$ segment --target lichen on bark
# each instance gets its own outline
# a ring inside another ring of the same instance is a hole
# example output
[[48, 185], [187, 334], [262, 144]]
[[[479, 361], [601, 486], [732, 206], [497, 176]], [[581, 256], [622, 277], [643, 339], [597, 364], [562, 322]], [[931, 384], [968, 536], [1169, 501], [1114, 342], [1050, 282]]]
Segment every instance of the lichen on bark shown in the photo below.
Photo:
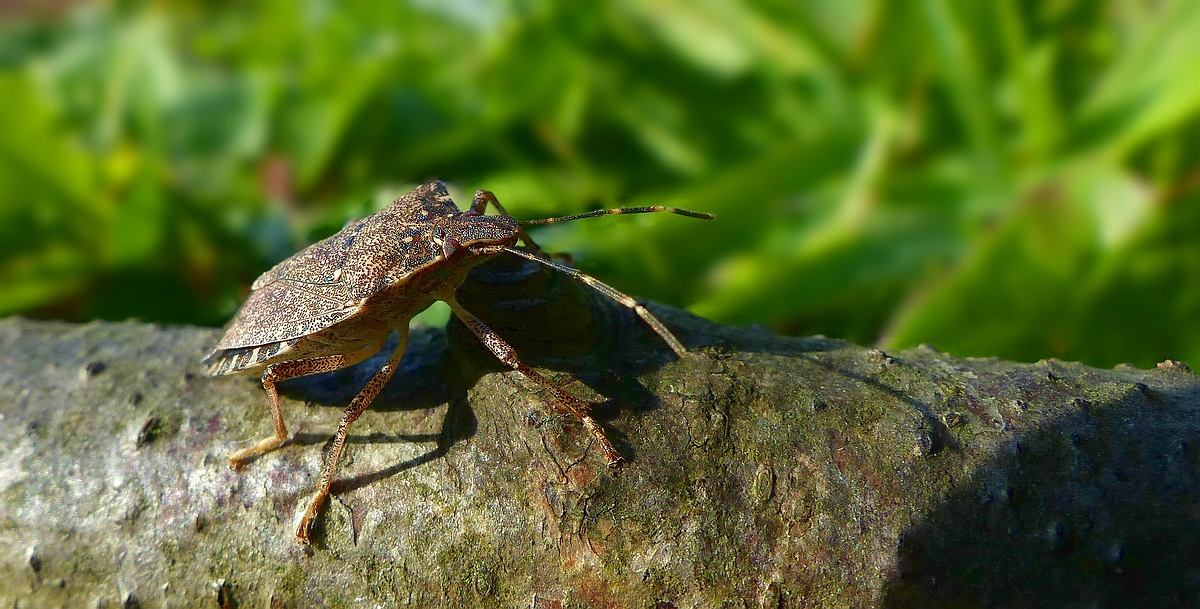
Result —
[[198, 360], [218, 337], [215, 329], [98, 322], [80, 325], [13, 318], [0, 322], [0, 606], [218, 606], [218, 599], [242, 606], [744, 607], [1139, 604], [1195, 604], [1200, 598], [1200, 382], [1183, 364], [1104, 370], [1053, 360], [1028, 364], [954, 357], [927, 346], [891, 354], [820, 337], [785, 339], [761, 329], [720, 326], [663, 306], [652, 307], [694, 353], [679, 361], [627, 312], [562, 279], [516, 263], [481, 271], [462, 290], [461, 301], [514, 343], [523, 356], [591, 402], [629, 463], [610, 471], [578, 425], [550, 416], [536, 387], [497, 364], [461, 326], [415, 330], [399, 374], [352, 430], [331, 503], [315, 532], [315, 554], [307, 558], [291, 540], [341, 410], [387, 353], [351, 369], [292, 382], [285, 387], [285, 417], [296, 440], [235, 473], [227, 468], [227, 455], [270, 432], [268, 407], [254, 379], [202, 377]]

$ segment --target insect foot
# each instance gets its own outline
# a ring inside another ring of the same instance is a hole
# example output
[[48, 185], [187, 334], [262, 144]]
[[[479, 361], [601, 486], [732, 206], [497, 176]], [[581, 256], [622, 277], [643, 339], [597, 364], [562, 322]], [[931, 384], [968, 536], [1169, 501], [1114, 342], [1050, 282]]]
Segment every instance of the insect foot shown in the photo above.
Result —
[[[209, 375], [260, 374], [274, 424], [274, 435], [232, 454], [229, 465], [236, 470], [263, 454], [288, 445], [289, 437], [280, 407], [276, 384], [287, 379], [327, 372], [358, 364], [378, 351], [393, 330], [401, 337], [395, 351], [346, 407], [322, 467], [316, 491], [296, 531], [296, 541], [308, 548], [311, 527], [326, 504], [349, 429], [390, 380], [405, 351], [410, 319], [437, 300], [447, 302], [454, 313], [499, 360], [552, 393], [554, 410], [578, 420], [597, 443], [611, 467], [623, 460], [585, 404], [529, 367], [502, 337], [457, 303], [456, 292], [472, 267], [506, 253], [530, 260], [570, 276], [632, 311], [680, 357], [687, 352], [683, 345], [645, 306], [601, 281], [552, 260], [528, 237], [525, 227], [619, 214], [664, 212], [698, 219], [714, 219], [711, 215], [670, 207], [654, 206], [598, 210], [577, 215], [519, 222], [506, 212], [492, 192], [478, 191], [468, 211], [459, 210], [442, 181], [429, 181], [372, 215], [351, 223], [332, 236], [314, 244], [276, 265], [254, 281], [251, 292], [206, 360]], [[490, 205], [499, 215], [484, 215]], [[520, 240], [526, 249], [515, 247]]]

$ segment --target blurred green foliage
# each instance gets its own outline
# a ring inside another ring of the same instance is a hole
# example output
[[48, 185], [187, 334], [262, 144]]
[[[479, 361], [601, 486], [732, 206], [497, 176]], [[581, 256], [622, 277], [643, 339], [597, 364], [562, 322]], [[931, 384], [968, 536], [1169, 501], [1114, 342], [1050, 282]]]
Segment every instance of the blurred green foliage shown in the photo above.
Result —
[[208, 2], [175, 0], [8, 11], [0, 28], [0, 314], [222, 324], [266, 267], [431, 176], [456, 182], [461, 204], [476, 187], [490, 188], [518, 217], [536, 217], [625, 204], [672, 204], [718, 214], [710, 224], [674, 217], [622, 217], [549, 227], [537, 234], [552, 250], [573, 252], [581, 267], [636, 295], [680, 305], [718, 321], [766, 324], [782, 332], [824, 334], [892, 348], [927, 342], [954, 353], [1030, 360], [1060, 356], [1100, 365], [1200, 359], [1200, 2], [1128, 0], [787, 0], [616, 0], [597, 2], [473, 0]]

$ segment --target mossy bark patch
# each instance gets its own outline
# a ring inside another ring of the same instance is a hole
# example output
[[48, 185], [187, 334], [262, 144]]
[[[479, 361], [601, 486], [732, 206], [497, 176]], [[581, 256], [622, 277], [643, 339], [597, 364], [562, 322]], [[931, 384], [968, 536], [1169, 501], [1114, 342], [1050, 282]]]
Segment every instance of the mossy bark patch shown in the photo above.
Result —
[[821, 338], [784, 339], [759, 329], [718, 326], [669, 308], [654, 307], [695, 353], [677, 361], [643, 329], [623, 323], [588, 334], [610, 351], [533, 357], [544, 372], [589, 399], [630, 462], [610, 471], [577, 425], [548, 416], [541, 393], [514, 373], [499, 372], [459, 328], [416, 331], [401, 370], [373, 409], [354, 425], [334, 498], [315, 531], [315, 554], [307, 558], [291, 540], [342, 407], [380, 361], [294, 383], [285, 392], [285, 416], [296, 441], [234, 473], [227, 467], [227, 455], [270, 432], [269, 411], [255, 379], [201, 377], [198, 360], [216, 340], [217, 330], [132, 323], [71, 324], [11, 319], [0, 322], [0, 606], [218, 606], [218, 597], [241, 607], [373, 606], [754, 607], [965, 605], [1195, 604], [1200, 595], [1200, 382], [1184, 365], [1100, 370], [1058, 360], [1028, 364], [956, 358], [927, 347], [891, 354]]

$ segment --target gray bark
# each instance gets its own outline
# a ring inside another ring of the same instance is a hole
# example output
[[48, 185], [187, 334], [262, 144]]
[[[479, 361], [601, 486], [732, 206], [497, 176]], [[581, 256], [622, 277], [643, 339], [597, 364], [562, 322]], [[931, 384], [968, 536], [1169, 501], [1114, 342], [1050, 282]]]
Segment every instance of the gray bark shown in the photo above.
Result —
[[1103, 370], [1057, 360], [1027, 364], [956, 357], [925, 347], [890, 354], [823, 338], [783, 338], [757, 328], [723, 327], [664, 306], [652, 307], [694, 352], [679, 361], [629, 314], [555, 278], [520, 266], [514, 273], [475, 277], [461, 298], [547, 374], [591, 400], [629, 462], [610, 472], [579, 427], [548, 415], [542, 392], [489, 358], [460, 325], [415, 331], [401, 371], [353, 429], [332, 500], [314, 532], [314, 555], [307, 557], [292, 539], [342, 407], [386, 357], [387, 352], [354, 368], [289, 383], [283, 410], [296, 441], [234, 473], [226, 456], [270, 432], [269, 411], [256, 379], [203, 377], [198, 361], [220, 334], [215, 329], [98, 322], [81, 325], [8, 318], [0, 328], [0, 606], [285, 607], [328, 606], [681, 607], [1192, 605], [1200, 600], [1200, 381], [1182, 364]]

